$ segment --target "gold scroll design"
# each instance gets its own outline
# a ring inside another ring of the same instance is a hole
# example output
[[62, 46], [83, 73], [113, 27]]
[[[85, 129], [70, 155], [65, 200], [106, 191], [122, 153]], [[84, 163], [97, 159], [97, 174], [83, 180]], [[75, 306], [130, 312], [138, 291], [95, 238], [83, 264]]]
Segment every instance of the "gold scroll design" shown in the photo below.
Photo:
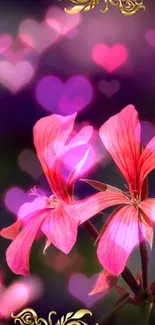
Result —
[[146, 7], [144, 5], [144, 0], [70, 0], [72, 3], [77, 4], [70, 9], [64, 8], [64, 11], [69, 14], [72, 15], [76, 14], [82, 11], [85, 12], [89, 11], [94, 8], [103, 1], [104, 1], [105, 6], [104, 9], [100, 9], [101, 14], [102, 13], [106, 13], [109, 9], [109, 5], [111, 5], [119, 8], [119, 9], [121, 13], [122, 14], [126, 16], [131, 16], [136, 13], [140, 9], [144, 11], [146, 10]]
[[[18, 324], [23, 325], [53, 325], [52, 321], [51, 316], [56, 313], [55, 311], [51, 311], [48, 316], [48, 321], [43, 318], [38, 318], [38, 316], [36, 312], [32, 309], [29, 308], [25, 309], [21, 312], [15, 316], [12, 312], [11, 316], [14, 320], [14, 324], [16, 324], [18, 321]], [[84, 309], [82, 309], [76, 312], [70, 312], [63, 316], [57, 321], [56, 325], [86, 325], [88, 324], [81, 320], [81, 319], [84, 315], [88, 314], [92, 317], [92, 313], [88, 310]], [[97, 323], [94, 325], [98, 325]]]

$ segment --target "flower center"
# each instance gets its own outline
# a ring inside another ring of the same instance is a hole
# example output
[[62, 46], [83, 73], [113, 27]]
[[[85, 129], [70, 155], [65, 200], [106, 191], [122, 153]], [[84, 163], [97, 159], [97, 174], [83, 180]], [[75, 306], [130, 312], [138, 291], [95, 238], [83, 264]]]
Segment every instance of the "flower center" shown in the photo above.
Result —
[[46, 205], [46, 208], [50, 208], [53, 209], [57, 208], [60, 204], [61, 202], [53, 195], [52, 195], [48, 197], [41, 195], [37, 190], [35, 186], [34, 188], [30, 190], [29, 195], [34, 195], [41, 198], [41, 199], [45, 201]]
[[130, 193], [131, 197], [130, 201], [131, 199], [131, 205], [134, 206], [138, 206], [141, 201], [139, 198], [138, 192], [139, 191], [135, 190]]

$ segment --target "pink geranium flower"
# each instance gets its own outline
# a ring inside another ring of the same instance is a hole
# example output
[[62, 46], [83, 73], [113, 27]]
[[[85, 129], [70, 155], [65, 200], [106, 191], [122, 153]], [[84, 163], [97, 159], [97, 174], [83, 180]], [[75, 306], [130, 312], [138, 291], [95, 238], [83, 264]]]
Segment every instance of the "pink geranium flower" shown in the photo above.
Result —
[[32, 244], [37, 234], [40, 230], [47, 236], [47, 241], [44, 251], [51, 243], [66, 254], [69, 253], [76, 241], [78, 226], [102, 210], [103, 207], [115, 204], [122, 199], [122, 203], [126, 202], [126, 198], [119, 192], [106, 196], [106, 193], [98, 193], [80, 201], [74, 201], [73, 193], [74, 183], [82, 166], [86, 159], [88, 152], [86, 152], [85, 156], [70, 174], [66, 182], [63, 178], [61, 168], [62, 156], [70, 149], [87, 143], [91, 137], [94, 129], [90, 126], [84, 126], [76, 136], [69, 141], [69, 137], [73, 129], [76, 114], [65, 117], [53, 114], [53, 115], [40, 119], [34, 126], [34, 143], [36, 148], [37, 154], [53, 194], [50, 197], [40, 196], [34, 189], [33, 194], [38, 196], [33, 202], [24, 204], [20, 209], [19, 214], [19, 219], [11, 226], [1, 231], [1, 236], [13, 240], [6, 253], [6, 259], [9, 266], [14, 273], [26, 275], [29, 273], [29, 257]]
[[[102, 142], [123, 174], [128, 184], [128, 192], [122, 192], [122, 194], [127, 201], [122, 205], [122, 199], [116, 203], [121, 205], [111, 214], [102, 229], [98, 239], [99, 239], [97, 254], [100, 262], [106, 270], [115, 276], [117, 276], [123, 271], [129, 256], [135, 247], [142, 241], [146, 239], [152, 248], [153, 235], [152, 222], [155, 222], [155, 199], [147, 199], [147, 186], [146, 177], [155, 167], [155, 137], [150, 141], [143, 151], [141, 151], [140, 142], [140, 132], [141, 130], [137, 112], [133, 105], [128, 105], [119, 113], [112, 117], [104, 124], [100, 128], [99, 132]], [[112, 192], [115, 196], [120, 190], [99, 182], [88, 180], [84, 180], [97, 189], [104, 191], [111, 197]], [[101, 287], [101, 280], [105, 281], [104, 272], [99, 280], [99, 284]], [[107, 207], [105, 203], [105, 208]]]

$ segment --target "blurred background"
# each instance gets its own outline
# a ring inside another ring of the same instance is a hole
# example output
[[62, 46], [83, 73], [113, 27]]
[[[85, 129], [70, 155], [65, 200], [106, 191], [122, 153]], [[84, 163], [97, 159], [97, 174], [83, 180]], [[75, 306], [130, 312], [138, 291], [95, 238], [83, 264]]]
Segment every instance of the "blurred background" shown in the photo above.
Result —
[[[139, 113], [142, 129], [142, 144], [146, 145], [155, 133], [155, 6], [154, 1], [144, 1], [147, 8], [145, 12], [141, 10], [131, 17], [126, 17], [121, 14], [118, 8], [110, 5], [106, 15], [99, 12], [105, 5], [103, 0], [91, 11], [70, 16], [64, 13], [63, 8], [71, 5], [70, 1], [34, 0], [0, 0], [0, 108], [1, 112], [0, 125], [0, 138], [1, 142], [0, 157], [0, 184], [1, 190], [0, 213], [0, 229], [10, 225], [15, 221], [21, 205], [31, 199], [28, 195], [29, 190], [36, 185], [39, 188], [50, 192], [47, 182], [37, 158], [33, 144], [32, 128], [36, 121], [42, 117], [55, 113], [65, 115], [78, 112], [75, 129], [87, 124], [93, 125], [95, 129], [94, 135], [90, 143], [91, 149], [82, 176], [101, 181], [123, 189], [125, 181], [100, 141], [97, 130], [110, 116], [117, 113], [128, 104], [133, 104]], [[0, 273], [3, 285], [0, 292], [0, 303], [5, 311], [6, 317], [0, 324], [14, 324], [8, 317], [14, 307], [12, 301], [34, 309], [39, 316], [47, 319], [49, 311], [53, 310], [57, 312], [57, 316], [53, 316], [54, 322], [63, 315], [83, 308], [92, 310], [93, 316], [86, 316], [85, 320], [91, 324], [113, 308], [118, 295], [114, 288], [108, 295], [100, 294], [89, 297], [88, 293], [92, 290], [98, 275], [102, 268], [97, 260], [95, 243], [84, 228], [79, 229], [77, 242], [69, 255], [65, 255], [52, 246], [47, 251], [46, 256], [42, 254], [45, 238], [40, 238], [35, 242], [31, 251], [30, 268], [32, 277], [25, 279], [17, 276], [10, 271], [5, 261], [5, 253], [10, 241], [0, 237]], [[109, 321], [109, 324], [142, 324], [140, 308], [128, 305]], [[77, 150], [72, 150], [64, 160], [64, 176], [65, 178], [74, 165], [82, 158], [88, 147], [84, 146]], [[82, 198], [95, 192], [88, 185], [78, 181], [74, 190], [77, 198]], [[140, 266], [139, 252], [137, 248], [133, 253], [128, 261], [128, 265], [135, 275]], [[149, 279], [150, 283], [155, 279], [155, 246], [149, 255]], [[108, 209], [91, 220], [99, 231], [112, 209]], [[155, 197], [155, 176], [153, 171], [149, 176], [149, 197]], [[122, 279], [120, 283], [124, 284]]]

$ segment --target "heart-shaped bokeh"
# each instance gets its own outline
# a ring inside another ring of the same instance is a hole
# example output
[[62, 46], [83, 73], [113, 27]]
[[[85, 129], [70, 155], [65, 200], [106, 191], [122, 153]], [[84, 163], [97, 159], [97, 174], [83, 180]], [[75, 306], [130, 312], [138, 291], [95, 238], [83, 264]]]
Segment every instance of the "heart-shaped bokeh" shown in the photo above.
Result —
[[89, 294], [92, 290], [98, 278], [99, 274], [96, 274], [92, 276], [89, 278], [83, 274], [79, 273], [75, 274], [73, 274], [70, 278], [68, 284], [68, 289], [71, 294], [76, 298], [80, 300], [83, 304], [89, 308], [91, 307], [105, 295], [105, 293], [89, 296]]
[[70, 277], [73, 273], [82, 271], [83, 268], [85, 264], [85, 261], [82, 255], [77, 252], [71, 252], [71, 253], [67, 255], [61, 252], [58, 252], [50, 251], [46, 253], [45, 258], [46, 264], [50, 267], [56, 272], [62, 273], [66, 275], [68, 277]]
[[0, 54], [4, 53], [11, 45], [12, 43], [12, 36], [8, 34], [1, 34], [0, 37]]
[[22, 189], [17, 187], [12, 187], [5, 193], [4, 200], [5, 205], [9, 211], [10, 211], [14, 214], [17, 215], [20, 208], [24, 203], [28, 202], [32, 202], [34, 200], [34, 196], [31, 196]]
[[49, 9], [45, 19], [48, 25], [53, 28], [57, 30], [59, 33], [60, 34], [64, 36], [65, 35], [75, 28], [80, 22], [80, 14], [78, 14], [74, 15], [76, 16], [68, 15], [62, 10], [58, 8], [54, 7], [50, 8]]
[[21, 61], [15, 64], [12, 63], [8, 61], [0, 61], [0, 83], [14, 93], [15, 93], [29, 83], [34, 75], [34, 69], [32, 65], [29, 62], [25, 61]]
[[59, 32], [55, 29], [50, 27], [43, 21], [42, 23], [38, 23], [38, 22], [32, 19], [27, 19], [23, 21], [22, 21], [19, 27], [19, 36], [22, 41], [28, 46], [34, 49], [39, 53], [41, 53], [45, 50], [50, 46], [55, 43], [59, 36]]
[[42, 107], [48, 111], [54, 113], [66, 115], [73, 114], [74, 112], [78, 112], [85, 108], [91, 101], [93, 96], [93, 91], [92, 86], [88, 80], [88, 79], [82, 76], [74, 76], [69, 79], [64, 83], [57, 77], [53, 76], [46, 76], [39, 81], [36, 88], [36, 96], [37, 100]]
[[109, 81], [105, 80], [101, 80], [98, 84], [98, 88], [105, 96], [109, 98], [113, 96], [115, 94], [120, 90], [120, 84], [118, 80], [117, 80], [114, 79]]
[[92, 58], [96, 64], [100, 66], [106, 70], [107, 72], [111, 73], [117, 69], [121, 66], [127, 61], [128, 55], [127, 49], [121, 44], [117, 44], [111, 47], [106, 46], [108, 45], [102, 44], [96, 44], [93, 49], [92, 52]]
[[17, 38], [18, 39], [12, 39], [12, 43], [8, 49], [3, 53], [3, 57], [9, 61], [11, 61], [11, 63], [15, 64], [22, 60], [24, 60], [28, 55], [28, 54], [32, 53], [32, 49], [24, 44], [21, 40]]
[[33, 178], [37, 180], [41, 175], [42, 175], [43, 171], [41, 167], [40, 163], [36, 154], [33, 150], [29, 149], [25, 149], [21, 151], [18, 157], [18, 164], [21, 168], [23, 170], [33, 177]]

